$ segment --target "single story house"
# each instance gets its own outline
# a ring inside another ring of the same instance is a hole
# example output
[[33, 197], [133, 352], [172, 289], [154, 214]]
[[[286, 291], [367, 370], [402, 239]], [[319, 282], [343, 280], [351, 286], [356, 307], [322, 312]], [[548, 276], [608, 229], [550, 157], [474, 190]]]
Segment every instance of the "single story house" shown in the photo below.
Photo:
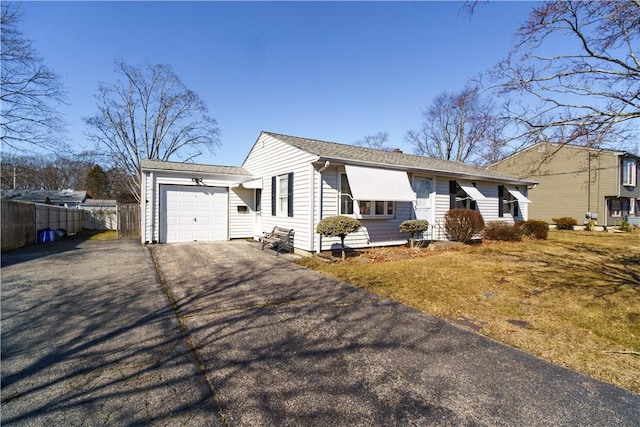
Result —
[[427, 219], [430, 225], [425, 239], [445, 240], [443, 216], [450, 208], [461, 207], [478, 210], [486, 220], [511, 222], [528, 219], [528, 191], [536, 182], [517, 178], [500, 172], [477, 168], [466, 164], [406, 154], [398, 150], [386, 151], [291, 136], [262, 131], [241, 167], [201, 165], [146, 160], [142, 162], [141, 203], [141, 239], [143, 243], [156, 243], [257, 238], [277, 226], [295, 229], [294, 247], [296, 252], [307, 254], [330, 249], [340, 243], [338, 238], [325, 238], [314, 232], [321, 218], [337, 215], [352, 215], [361, 221], [362, 230], [346, 237], [345, 244], [354, 248], [404, 244], [409, 236], [398, 231], [399, 223], [409, 219]]

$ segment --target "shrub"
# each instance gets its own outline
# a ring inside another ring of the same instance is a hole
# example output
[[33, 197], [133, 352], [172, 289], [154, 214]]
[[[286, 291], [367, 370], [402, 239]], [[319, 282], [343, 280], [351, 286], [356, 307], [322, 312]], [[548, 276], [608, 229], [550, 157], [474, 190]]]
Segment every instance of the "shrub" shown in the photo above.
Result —
[[584, 226], [584, 230], [587, 231], [592, 231], [595, 229], [596, 223], [594, 220], [589, 220]]
[[555, 224], [556, 224], [556, 228], [559, 230], [573, 230], [575, 225], [577, 225], [577, 221], [575, 218], [569, 217], [562, 217], [560, 218], [554, 218], [552, 219]]
[[546, 240], [548, 237], [549, 228], [548, 224], [544, 221], [540, 220], [529, 220], [527, 221], [519, 222], [516, 224], [521, 230], [523, 235], [533, 238], [537, 239]]
[[521, 241], [522, 235], [522, 228], [505, 222], [499, 221], [494, 222], [489, 222], [485, 228], [483, 232], [483, 237], [489, 240], [510, 241]]
[[445, 230], [454, 240], [465, 243], [470, 243], [475, 235], [476, 235], [482, 231], [484, 227], [484, 221], [482, 216], [478, 211], [467, 209], [450, 209], [445, 215]]
[[360, 229], [361, 225], [357, 219], [350, 217], [338, 215], [339, 216], [333, 216], [322, 219], [317, 225], [316, 232], [327, 237], [340, 237], [341, 241], [341, 245], [342, 259], [344, 260], [346, 257], [344, 245], [344, 240], [346, 235], [357, 231]]
[[403, 222], [399, 226], [399, 231], [405, 233], [410, 233], [410, 247], [413, 248], [414, 246], [414, 240], [415, 234], [423, 232], [428, 229], [428, 220], [408, 220]]
[[624, 221], [620, 223], [619, 228], [620, 231], [629, 232], [633, 231], [632, 230], [631, 224], [627, 221]]

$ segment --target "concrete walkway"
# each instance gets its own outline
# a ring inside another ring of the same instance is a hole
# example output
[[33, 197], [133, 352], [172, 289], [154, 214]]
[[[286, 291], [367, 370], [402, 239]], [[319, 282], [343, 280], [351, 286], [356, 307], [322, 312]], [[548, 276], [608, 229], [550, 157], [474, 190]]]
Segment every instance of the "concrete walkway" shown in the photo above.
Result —
[[251, 242], [230, 242], [155, 246], [151, 248], [163, 280], [170, 288], [181, 318], [195, 346], [225, 420], [231, 425], [253, 426], [402, 425], [495, 425], [559, 426], [596, 425], [637, 426], [640, 418], [640, 396], [551, 364], [398, 304], [377, 297], [365, 291], [325, 277], [291, 263]]
[[150, 425], [164, 426], [221, 425], [217, 409], [211, 398], [211, 392], [180, 329], [179, 324], [157, 277], [147, 249], [132, 241], [89, 242], [71, 238], [57, 242], [34, 246], [2, 255], [1, 318], [2, 426], [116, 426]]
[[[640, 418], [640, 396], [556, 366], [343, 283], [326, 278], [298, 266], [253, 243], [244, 241], [164, 245], [145, 248], [133, 241], [87, 242], [70, 239], [2, 255], [2, 425], [74, 426], [120, 425], [347, 426], [370, 425], [598, 425], [635, 426]], [[153, 261], [159, 266], [161, 282], [157, 278]]]

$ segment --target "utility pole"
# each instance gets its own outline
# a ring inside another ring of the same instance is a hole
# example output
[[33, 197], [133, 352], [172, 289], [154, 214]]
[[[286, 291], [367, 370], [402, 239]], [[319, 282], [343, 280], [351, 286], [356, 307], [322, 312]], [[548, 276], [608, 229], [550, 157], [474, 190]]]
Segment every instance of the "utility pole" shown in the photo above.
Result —
[[591, 220], [591, 215], [592, 217], [591, 210], [590, 206], [591, 204], [591, 163], [592, 155], [590, 151], [588, 151], [588, 185], [587, 212], [589, 212], [589, 220]]

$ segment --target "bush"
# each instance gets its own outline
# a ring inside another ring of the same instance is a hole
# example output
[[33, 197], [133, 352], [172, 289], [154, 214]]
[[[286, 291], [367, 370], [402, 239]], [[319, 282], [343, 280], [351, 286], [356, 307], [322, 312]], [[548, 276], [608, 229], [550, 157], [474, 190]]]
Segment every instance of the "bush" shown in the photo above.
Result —
[[484, 238], [488, 240], [509, 241], [521, 241], [522, 235], [522, 228], [505, 222], [499, 221], [489, 222], [483, 232]]
[[589, 220], [584, 226], [584, 230], [587, 231], [592, 231], [595, 229], [596, 223], [594, 220]]
[[562, 217], [560, 218], [554, 218], [552, 219], [555, 224], [556, 224], [556, 228], [559, 230], [573, 230], [575, 225], [577, 225], [577, 221], [575, 218], [569, 217]]
[[620, 231], [629, 232], [633, 231], [632, 230], [631, 224], [627, 221], [624, 221], [620, 223], [619, 228]]
[[423, 232], [428, 229], [428, 221], [424, 220], [409, 220], [402, 222], [399, 226], [399, 232], [410, 233], [410, 247], [414, 248], [414, 240], [415, 234]]
[[482, 216], [478, 211], [467, 209], [450, 209], [445, 215], [445, 230], [454, 240], [465, 243], [470, 243], [475, 235], [476, 235], [482, 231], [484, 227], [484, 221]]
[[548, 237], [549, 228], [548, 224], [544, 221], [540, 220], [529, 220], [527, 221], [519, 222], [515, 224], [521, 229], [523, 235], [533, 238], [537, 239], [546, 240]]
[[338, 215], [339, 216], [333, 216], [322, 219], [317, 225], [316, 232], [324, 236], [331, 237], [340, 237], [341, 243], [342, 259], [344, 260], [346, 257], [344, 245], [344, 240], [346, 235], [357, 231], [360, 229], [361, 225], [357, 219], [350, 217]]

